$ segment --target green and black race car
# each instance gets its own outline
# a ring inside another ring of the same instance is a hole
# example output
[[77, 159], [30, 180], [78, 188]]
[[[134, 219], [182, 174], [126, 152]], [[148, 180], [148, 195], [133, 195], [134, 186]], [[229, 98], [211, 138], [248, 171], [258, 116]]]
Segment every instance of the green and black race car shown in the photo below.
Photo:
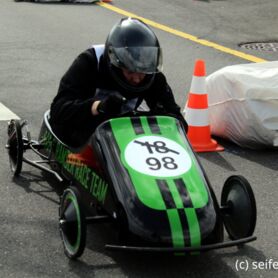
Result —
[[[178, 253], [192, 253], [243, 244], [255, 240], [254, 232], [256, 221], [256, 205], [253, 192], [247, 180], [241, 176], [232, 176], [227, 179], [222, 190], [221, 205], [217, 200], [207, 177], [187, 138], [183, 124], [174, 117], [150, 115], [144, 112], [134, 112], [124, 116], [108, 120], [98, 127], [85, 146], [75, 149], [64, 144], [53, 132], [49, 124], [49, 112], [46, 111], [38, 140], [32, 140], [27, 129], [27, 136], [22, 136], [22, 130], [27, 127], [26, 121], [10, 120], [8, 127], [8, 141], [6, 146], [10, 159], [11, 168], [15, 175], [19, 175], [23, 162], [53, 174], [67, 185], [61, 197], [59, 212], [59, 222], [61, 235], [66, 255], [71, 258], [79, 257], [84, 252], [86, 237], [86, 224], [112, 221], [119, 232], [119, 240], [105, 246], [111, 250]], [[41, 157], [42, 161], [33, 161], [23, 156], [27, 150], [33, 150]], [[224, 241], [224, 226], [230, 237], [231, 241]]]

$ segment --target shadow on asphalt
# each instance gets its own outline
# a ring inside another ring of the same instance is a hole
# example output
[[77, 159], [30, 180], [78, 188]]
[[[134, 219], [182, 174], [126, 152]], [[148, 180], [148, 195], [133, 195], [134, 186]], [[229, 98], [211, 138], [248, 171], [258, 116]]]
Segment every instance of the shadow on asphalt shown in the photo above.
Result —
[[13, 181], [16, 185], [21, 187], [22, 188], [27, 192], [25, 193], [33, 193], [52, 202], [56, 204], [60, 204], [59, 203], [56, 198], [54, 198], [50, 197], [49, 193], [54, 192], [59, 196], [62, 194], [66, 186], [66, 185], [57, 181], [54, 177], [47, 173], [43, 172], [39, 174], [34, 173], [29, 171], [22, 171], [19, 177], [13, 177]]
[[[91, 273], [92, 277], [94, 276], [94, 271], [104, 270], [109, 272], [109, 269], [119, 269], [127, 277], [188, 277], [223, 277], [224, 272], [226, 277], [238, 277], [235, 266], [236, 260], [242, 257], [257, 261], [264, 261], [266, 258], [262, 252], [246, 244], [243, 248], [233, 247], [215, 251], [212, 251], [196, 255], [191, 255], [177, 256], [168, 254], [150, 253], [145, 253], [110, 251], [105, 250], [105, 246], [113, 236], [113, 227], [109, 224], [104, 224], [97, 226], [90, 226], [88, 229], [86, 249], [82, 257], [75, 261], [69, 260], [69, 266], [71, 271], [80, 277], [84, 277], [84, 273]], [[99, 261], [89, 260], [93, 257], [103, 257], [101, 256], [112, 258], [111, 263], [107, 263], [107, 258], [103, 264]], [[225, 261], [231, 261], [234, 257], [234, 265], [228, 265]], [[96, 252], [98, 255], [94, 255]]]
[[[268, 168], [272, 170], [278, 170], [278, 148], [256, 149], [258, 150], [243, 148], [229, 141], [217, 137], [217, 142], [225, 148], [223, 152], [229, 153], [233, 155], [241, 158], [258, 164], [264, 167]], [[198, 156], [209, 161], [210, 162], [215, 164], [220, 167], [229, 171], [236, 171], [234, 167], [224, 158], [222, 152], [208, 152], [204, 153], [198, 153]]]
[[[92, 252], [96, 252], [101, 256], [109, 257], [112, 259], [112, 263], [106, 263], [102, 264], [99, 262], [90, 261], [90, 257], [85, 259], [82, 257], [76, 261], [69, 261], [69, 265], [72, 272], [79, 277], [84, 277], [84, 273], [91, 273], [93, 278], [94, 271], [119, 269], [127, 277], [199, 277], [223, 277], [223, 273], [225, 273], [225, 277], [238, 277], [235, 266], [236, 260], [241, 257], [248, 258], [258, 261], [264, 261], [265, 257], [261, 251], [259, 251], [252, 247], [246, 245], [244, 248], [239, 249], [236, 247], [229, 248], [221, 251], [213, 251], [196, 255], [191, 255], [179, 256], [160, 254], [151, 254], [123, 252], [109, 252], [104, 249], [104, 235], [102, 229], [98, 231], [98, 227], [89, 237], [94, 236], [94, 241], [87, 244], [87, 251], [82, 255], [85, 256]], [[234, 257], [234, 265], [228, 265], [226, 261], [230, 261]], [[225, 259], [230, 258], [229, 260]]]

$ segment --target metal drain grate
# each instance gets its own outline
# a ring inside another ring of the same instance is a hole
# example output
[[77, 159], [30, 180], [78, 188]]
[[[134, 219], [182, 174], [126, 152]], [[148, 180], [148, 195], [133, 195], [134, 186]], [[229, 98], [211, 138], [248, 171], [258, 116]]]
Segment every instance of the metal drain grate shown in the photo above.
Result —
[[274, 52], [278, 52], [278, 41], [274, 41], [276, 42], [255, 42], [243, 43], [239, 44], [239, 47], [251, 50], [267, 51]]

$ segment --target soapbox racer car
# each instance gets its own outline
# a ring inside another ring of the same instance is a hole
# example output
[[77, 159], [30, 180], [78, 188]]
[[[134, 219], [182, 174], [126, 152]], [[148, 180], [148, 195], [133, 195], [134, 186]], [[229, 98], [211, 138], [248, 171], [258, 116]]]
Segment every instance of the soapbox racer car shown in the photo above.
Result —
[[[32, 140], [26, 121], [11, 120], [8, 125], [8, 139], [6, 147], [9, 155], [11, 169], [14, 175], [19, 175], [24, 162], [56, 176], [59, 181], [64, 181], [67, 185], [60, 199], [59, 212], [59, 227], [65, 253], [70, 259], [81, 256], [85, 248], [86, 234], [86, 224], [91, 223], [102, 223], [106, 221], [112, 221], [119, 236], [117, 241], [104, 246], [110, 250], [181, 253], [192, 253], [233, 246], [240, 246], [257, 238], [253, 234], [256, 223], [256, 205], [253, 192], [247, 180], [241, 176], [230, 176], [223, 185], [220, 206], [211, 185], [197, 157], [188, 142], [184, 126], [181, 121], [171, 116], [163, 115], [151, 115], [145, 112], [134, 112], [124, 116], [108, 120], [99, 125], [85, 146], [75, 149], [63, 143], [53, 132], [49, 123], [49, 112], [45, 112], [38, 140]], [[42, 159], [37, 161], [26, 158], [26, 150], [32, 150]], [[231, 240], [224, 240], [224, 226]]]

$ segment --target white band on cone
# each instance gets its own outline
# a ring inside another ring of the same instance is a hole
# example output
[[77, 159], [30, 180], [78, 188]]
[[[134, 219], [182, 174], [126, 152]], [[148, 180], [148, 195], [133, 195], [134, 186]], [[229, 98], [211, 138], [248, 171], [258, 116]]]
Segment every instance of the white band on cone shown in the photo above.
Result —
[[206, 94], [206, 77], [193, 76], [192, 79], [192, 81], [190, 89], [190, 93], [194, 94], [198, 94], [203, 95], [201, 94]]
[[208, 109], [192, 109], [187, 107], [185, 110], [185, 119], [187, 122], [189, 126], [194, 126], [199, 127], [208, 126], [209, 124], [209, 120]]

